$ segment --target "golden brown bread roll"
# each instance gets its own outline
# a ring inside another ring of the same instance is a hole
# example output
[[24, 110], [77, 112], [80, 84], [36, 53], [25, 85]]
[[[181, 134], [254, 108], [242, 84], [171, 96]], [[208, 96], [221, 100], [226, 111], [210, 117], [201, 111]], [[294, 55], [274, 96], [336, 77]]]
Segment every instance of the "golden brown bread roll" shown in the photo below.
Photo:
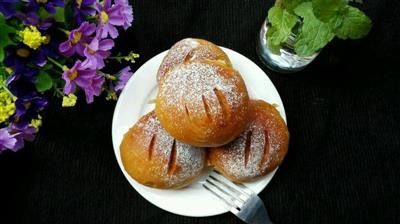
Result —
[[175, 138], [184, 143], [200, 147], [210, 147], [223, 145], [235, 139], [246, 127], [248, 110], [248, 104], [249, 98], [245, 84], [239, 73], [229, 66], [215, 61], [204, 60], [202, 61], [189, 63], [175, 66], [163, 79], [159, 86], [159, 90], [156, 102], [156, 114], [162, 126]]
[[191, 183], [193, 179], [199, 175], [204, 167], [206, 154], [205, 150], [188, 145], [175, 140], [161, 127], [159, 122], [155, 115], [154, 110], [144, 116], [126, 133], [120, 146], [121, 158], [125, 169], [131, 177], [140, 183], [151, 187], [162, 188], [181, 188]]
[[251, 181], [258, 177], [266, 175], [280, 165], [284, 158], [288, 150], [289, 136], [287, 126], [277, 110], [271, 105], [261, 100], [251, 100], [249, 106], [249, 122], [245, 131], [236, 139], [227, 145], [220, 147], [210, 149], [208, 155], [209, 163], [226, 177], [235, 182], [242, 182]]
[[208, 41], [200, 39], [190, 38], [186, 38], [178, 42], [173, 45], [164, 58], [159, 68], [157, 75], [157, 80], [158, 82], [164, 77], [166, 73], [177, 65], [184, 63], [188, 63], [198, 61], [205, 59], [219, 61], [219, 62], [228, 66], [231, 66], [231, 62], [225, 53], [216, 45]]

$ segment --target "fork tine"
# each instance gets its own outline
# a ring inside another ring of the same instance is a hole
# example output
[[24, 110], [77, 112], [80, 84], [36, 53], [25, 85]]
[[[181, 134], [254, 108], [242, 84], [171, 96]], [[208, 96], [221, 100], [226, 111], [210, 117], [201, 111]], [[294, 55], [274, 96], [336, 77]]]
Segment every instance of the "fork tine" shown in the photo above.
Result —
[[[229, 180], [228, 180], [220, 174], [215, 172], [214, 172], [210, 174], [211, 179], [212, 178], [215, 179], [222, 184], [238, 194], [239, 195], [244, 195], [245, 199], [244, 200], [248, 199], [251, 196], [252, 192], [249, 192], [244, 191], [248, 188], [241, 184], [239, 185], [239, 184], [234, 183]], [[243, 187], [239, 186], [242, 185], [245, 189], [242, 188]]]
[[211, 174], [215, 174], [216, 175], [226, 183], [231, 185], [238, 188], [235, 189], [242, 190], [240, 191], [247, 195], [250, 196], [256, 193], [254, 193], [254, 192], [243, 184], [241, 183], [235, 183], [223, 176], [219, 171], [215, 170], [213, 170]]
[[230, 194], [231, 197], [235, 198], [241, 202], [243, 204], [249, 198], [248, 196], [243, 194], [239, 191], [233, 187], [232, 187], [215, 177], [211, 175], [209, 177], [210, 182], [211, 181], [212, 181], [221, 188], [225, 190], [226, 192]]
[[213, 194], [215, 196], [224, 202], [226, 206], [232, 213], [237, 214], [239, 212], [238, 207], [238, 206], [229, 201], [223, 197], [218, 193], [216, 192], [218, 191], [216, 187], [212, 185], [207, 182], [205, 182], [204, 184], [203, 182], [203, 187]]
[[226, 206], [228, 206], [230, 211], [243, 221], [247, 223], [267, 223], [272, 224], [265, 207], [262, 201], [253, 191], [242, 184], [238, 184], [231, 182], [219, 173], [214, 171], [207, 178], [203, 184], [204, 188], [209, 191], [218, 198], [223, 201]]
[[228, 197], [231, 202], [233, 202], [230, 204], [233, 204], [240, 209], [243, 205], [244, 205], [245, 201], [239, 197], [236, 197], [229, 189], [225, 188], [218, 183], [214, 180], [210, 178], [206, 179], [206, 182], [210, 184], [215, 187], [223, 194]]

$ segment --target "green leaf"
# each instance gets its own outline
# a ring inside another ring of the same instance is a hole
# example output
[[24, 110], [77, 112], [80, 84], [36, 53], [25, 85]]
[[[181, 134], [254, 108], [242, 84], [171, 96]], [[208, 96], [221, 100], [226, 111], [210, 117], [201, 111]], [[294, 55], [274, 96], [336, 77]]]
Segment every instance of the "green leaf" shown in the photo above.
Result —
[[344, 8], [347, 4], [347, 0], [312, 0], [313, 12], [316, 17], [320, 20], [324, 22], [328, 22], [335, 14], [344, 9]]
[[348, 39], [346, 38], [354, 39], [358, 39], [363, 37], [367, 35], [369, 32], [372, 26], [372, 22], [369, 17], [364, 14], [363, 12], [356, 8], [351, 6], [347, 6], [342, 15], [342, 21], [341, 25], [334, 30], [336, 35], [340, 38], [343, 39]]
[[280, 51], [281, 47], [280, 44], [276, 45], [272, 42], [271, 38], [268, 38], [268, 36], [273, 36], [276, 31], [277, 30], [273, 27], [271, 27], [267, 30], [266, 37], [267, 35], [266, 41], [267, 39], [267, 46], [270, 51], [274, 54], [280, 55]]
[[73, 0], [67, 0], [65, 1], [64, 12], [64, 20], [67, 28], [70, 29], [76, 28], [75, 25], [76, 25], [74, 21], [75, 21], [75, 19], [73, 13]]
[[332, 30], [334, 31], [340, 27], [342, 25], [343, 21], [343, 16], [340, 14], [338, 13], [333, 16], [332, 17], [328, 22], [331, 27]]
[[15, 43], [10, 39], [9, 35], [12, 34], [16, 33], [16, 30], [12, 27], [6, 24], [6, 20], [4, 16], [1, 13], [0, 15], [0, 62], [2, 62], [3, 61], [5, 56], [4, 49], [6, 46], [11, 45], [15, 45]]
[[311, 0], [284, 0], [283, 3], [283, 8], [284, 8], [290, 12], [294, 12], [293, 11], [296, 7], [302, 3], [310, 1]]
[[43, 71], [41, 71], [36, 78], [35, 83], [36, 88], [39, 92], [43, 92], [50, 89], [52, 86], [53, 82], [49, 74]]
[[55, 12], [54, 16], [56, 22], [65, 23], [65, 21], [64, 8], [58, 7], [57, 6], [56, 13]]
[[274, 6], [269, 10], [268, 15], [268, 19], [269, 21], [275, 29], [275, 33], [274, 31], [271, 35], [268, 35], [268, 38], [270, 38], [273, 45], [278, 45], [286, 41], [290, 34], [292, 29], [295, 25], [297, 21], [297, 17], [296, 16], [291, 14], [287, 11], [278, 6]]
[[37, 12], [40, 18], [43, 19], [47, 19], [50, 15], [50, 13], [42, 7], [41, 6], [38, 10], [38, 12]]
[[307, 2], [301, 4], [294, 10], [297, 15], [303, 18], [303, 24], [300, 29], [300, 33], [295, 44], [295, 49], [296, 53], [300, 56], [310, 56], [322, 48], [334, 38], [334, 34], [329, 24], [322, 22], [315, 17], [313, 13], [312, 2]]
[[53, 64], [52, 63], [48, 63], [46, 64], [41, 68], [44, 70], [49, 70], [53, 68]]

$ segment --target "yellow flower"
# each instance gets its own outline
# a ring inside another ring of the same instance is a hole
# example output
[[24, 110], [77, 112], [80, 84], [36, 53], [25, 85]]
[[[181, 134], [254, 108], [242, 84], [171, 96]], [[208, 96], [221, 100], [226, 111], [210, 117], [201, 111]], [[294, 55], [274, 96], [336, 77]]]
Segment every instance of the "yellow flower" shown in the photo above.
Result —
[[12, 74], [13, 70], [12, 68], [8, 67], [4, 67], [5, 70], [8, 74]]
[[46, 41], [46, 37], [41, 35], [40, 31], [34, 26], [26, 26], [25, 29], [19, 32], [19, 36], [21, 37], [24, 44], [35, 50], [40, 47], [40, 45]]
[[0, 123], [4, 122], [5, 121], [11, 116], [15, 113], [15, 106], [14, 102], [15, 100], [6, 90], [2, 89], [0, 91]]
[[107, 97], [106, 95], [106, 100], [115, 100], [115, 102], [118, 98], [117, 94], [114, 92], [110, 92], [112, 91], [108, 92]]
[[134, 63], [135, 63], [135, 59], [139, 58], [141, 56], [138, 54], [133, 53], [135, 52], [130, 52], [129, 55], [125, 56], [124, 59], [129, 62]]
[[75, 106], [77, 98], [77, 96], [72, 93], [68, 94], [68, 95], [63, 97], [62, 103], [62, 107], [71, 107]]
[[35, 128], [38, 129], [39, 129], [40, 126], [42, 126], [42, 118], [39, 114], [38, 119], [32, 119], [30, 125], [30, 126]]

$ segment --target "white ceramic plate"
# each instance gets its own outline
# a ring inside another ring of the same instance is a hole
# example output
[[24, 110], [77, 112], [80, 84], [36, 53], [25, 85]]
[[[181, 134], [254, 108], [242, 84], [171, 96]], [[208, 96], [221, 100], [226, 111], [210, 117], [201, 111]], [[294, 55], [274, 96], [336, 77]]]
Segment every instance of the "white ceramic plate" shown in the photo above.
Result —
[[[141, 116], [154, 109], [154, 104], [149, 103], [150, 100], [155, 99], [157, 92], [157, 87], [156, 76], [159, 66], [167, 51], [164, 51], [151, 59], [138, 69], [134, 75], [128, 82], [120, 96], [115, 109], [112, 126], [112, 137], [115, 154], [119, 165], [124, 175], [135, 190], [146, 199], [153, 204], [167, 211], [180, 215], [198, 217], [212, 216], [224, 213], [228, 211], [223, 202], [219, 201], [216, 197], [201, 186], [210, 170], [205, 170], [202, 175], [192, 184], [184, 189], [176, 190], [163, 190], [150, 188], [140, 184], [128, 175], [123, 166], [121, 160], [119, 147], [123, 137], [130, 127], [134, 125]], [[286, 122], [286, 117], [282, 101], [275, 87], [266, 74], [254, 63], [242, 55], [232, 50], [226, 48], [222, 48], [230, 58], [234, 68], [240, 72], [246, 84], [249, 94], [252, 99], [261, 99], [278, 105], [278, 110]], [[270, 181], [276, 170], [256, 182], [244, 184], [258, 194], [263, 190]]]

